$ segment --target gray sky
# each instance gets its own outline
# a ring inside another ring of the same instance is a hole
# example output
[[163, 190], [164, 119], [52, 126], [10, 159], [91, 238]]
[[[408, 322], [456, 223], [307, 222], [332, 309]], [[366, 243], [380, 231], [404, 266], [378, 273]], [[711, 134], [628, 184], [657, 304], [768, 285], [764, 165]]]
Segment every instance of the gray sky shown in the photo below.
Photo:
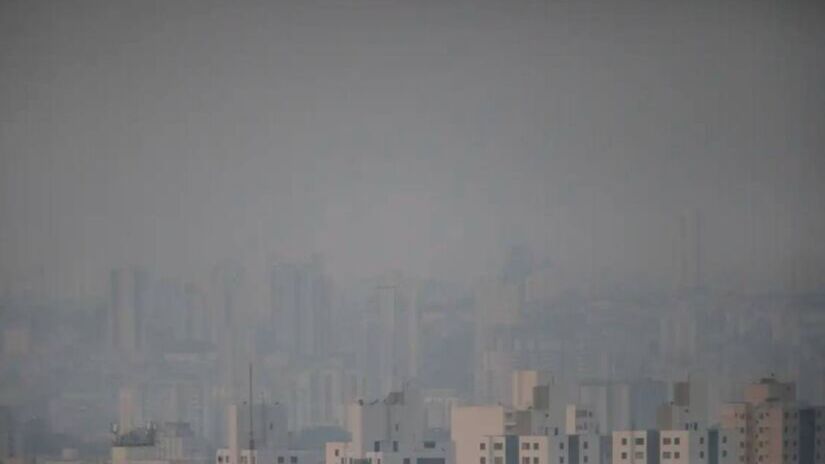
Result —
[[787, 277], [789, 261], [797, 257], [821, 271], [825, 255], [825, 86], [825, 7], [812, 1], [469, 1], [323, 0], [256, 2], [174, 1], [6, 1], [0, 6], [0, 279], [12, 292], [26, 286], [60, 296], [86, 296], [103, 290], [110, 267], [139, 264], [166, 275], [199, 280], [218, 262], [232, 257], [259, 271], [270, 257], [302, 258], [323, 251], [337, 281], [349, 282], [391, 268], [463, 282], [490, 271], [510, 243], [526, 242], [572, 273], [599, 270], [614, 279], [668, 286], [679, 214], [697, 209], [702, 212], [708, 277], [723, 285], [746, 280], [754, 285], [775, 285]]

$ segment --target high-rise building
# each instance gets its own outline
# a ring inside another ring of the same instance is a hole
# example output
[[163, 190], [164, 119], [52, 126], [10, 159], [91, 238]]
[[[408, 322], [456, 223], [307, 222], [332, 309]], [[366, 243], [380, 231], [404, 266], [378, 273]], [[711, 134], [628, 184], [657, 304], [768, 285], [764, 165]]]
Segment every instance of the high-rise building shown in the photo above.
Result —
[[146, 272], [135, 269], [116, 269], [111, 272], [110, 281], [109, 326], [109, 337], [110, 346], [117, 351], [124, 353], [135, 353], [142, 349], [143, 343], [143, 325], [148, 303], [148, 278]]
[[370, 396], [377, 397], [383, 396], [392, 391], [401, 391], [407, 382], [416, 378], [418, 371], [419, 349], [419, 314], [417, 305], [418, 291], [417, 283], [411, 279], [403, 277], [400, 273], [391, 273], [382, 277], [372, 292], [368, 306], [368, 311], [363, 324], [363, 338], [360, 346], [358, 364], [367, 377], [366, 393]]
[[534, 395], [534, 388], [543, 385], [549, 385], [554, 383], [552, 377], [548, 372], [533, 370], [515, 370], [512, 374], [512, 400], [511, 405], [516, 409], [527, 409], [533, 407]]
[[18, 426], [14, 412], [9, 406], [0, 406], [0, 461], [7, 462], [22, 462], [22, 439], [21, 432]]
[[118, 429], [119, 433], [125, 434], [137, 429], [146, 425], [144, 416], [145, 408], [143, 389], [136, 386], [124, 386], [119, 389], [118, 396]]
[[745, 402], [725, 404], [722, 409], [719, 436], [719, 462], [723, 464], [739, 462], [749, 464], [774, 463], [793, 464], [825, 462], [825, 408], [804, 406], [796, 402], [795, 387], [793, 383], [780, 382], [773, 378], [766, 378], [745, 387]]
[[683, 291], [695, 290], [703, 287], [704, 283], [704, 278], [702, 242], [702, 217], [700, 212], [697, 210], [680, 216], [678, 247], [678, 288]]
[[316, 255], [307, 263], [278, 262], [272, 265], [270, 272], [270, 321], [276, 338], [275, 343], [278, 348], [297, 356], [322, 356], [328, 352], [331, 332], [331, 313], [330, 304], [331, 282], [325, 271], [321, 257]]

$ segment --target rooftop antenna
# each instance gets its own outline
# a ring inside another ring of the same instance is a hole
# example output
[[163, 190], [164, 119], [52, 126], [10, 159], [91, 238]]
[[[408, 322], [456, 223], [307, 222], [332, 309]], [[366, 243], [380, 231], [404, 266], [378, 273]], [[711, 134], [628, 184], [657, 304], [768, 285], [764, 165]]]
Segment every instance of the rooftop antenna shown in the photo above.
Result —
[[253, 416], [253, 392], [252, 394], [253, 367], [251, 361], [249, 364], [249, 439], [250, 459], [255, 459], [253, 458], [255, 446], [254, 439]]

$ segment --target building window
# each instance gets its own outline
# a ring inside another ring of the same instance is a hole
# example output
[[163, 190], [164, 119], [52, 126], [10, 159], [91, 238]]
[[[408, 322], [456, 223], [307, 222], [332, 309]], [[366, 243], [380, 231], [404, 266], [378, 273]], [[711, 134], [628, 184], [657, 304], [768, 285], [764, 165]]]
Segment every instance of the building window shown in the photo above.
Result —
[[680, 439], [679, 437], [675, 437], [674, 439], [674, 443], [675, 445], [679, 445], [680, 443]]
[[671, 438], [667, 437], [663, 438], [663, 444], [666, 445], [670, 445], [671, 443]]
[[636, 439], [634, 441], [636, 445], [644, 445], [645, 441], [644, 438], [634, 438]]
[[480, 445], [480, 450], [485, 450], [486, 448], [486, 444], [485, 442], [481, 442]]
[[534, 450], [538, 450], [539, 448], [539, 444], [538, 442], [534, 442], [533, 444], [533, 448]]
[[494, 457], [494, 464], [503, 464], [503, 457], [499, 456], [495, 456], [497, 457]]
[[282, 456], [278, 456], [277, 461], [278, 464], [283, 464], [284, 462], [284, 457]]
[[503, 444], [499, 442], [495, 443], [494, 444], [493, 449], [496, 450], [502, 450], [503, 448]]
[[480, 457], [479, 463], [482, 464], [486, 464], [486, 457]]
[[587, 441], [583, 441], [583, 449], [588, 449], [588, 443]]
[[334, 454], [335, 457], [339, 457], [340, 451], [339, 453], [339, 449], [335, 449]]
[[662, 455], [663, 459], [670, 459], [671, 457], [671, 453], [669, 452], [663, 452]]
[[522, 449], [525, 450], [529, 450], [530, 448], [530, 444], [529, 442], [526, 442], [522, 443]]
[[534, 457], [533, 460], [533, 464], [539, 464], [539, 459], [538, 457]]
[[530, 464], [530, 458], [528, 457], [523, 457], [522, 460], [522, 464]]
[[564, 450], [564, 442], [560, 442], [559, 444], [559, 448], [560, 450]]
[[623, 445], [627, 445], [627, 438], [622, 438], [621, 440], [621, 444]]
[[[298, 460], [297, 456], [290, 456], [290, 462], [291, 464], [295, 464], [299, 461]], [[380, 464], [380, 460], [379, 459], [379, 464]]]
[[393, 452], [398, 452], [398, 441], [393, 441]]
[[410, 458], [404, 458], [403, 460], [403, 464], [410, 464]]
[[375, 441], [374, 443], [374, 447], [373, 451], [375, 452], [379, 452], [380, 450], [380, 441]]

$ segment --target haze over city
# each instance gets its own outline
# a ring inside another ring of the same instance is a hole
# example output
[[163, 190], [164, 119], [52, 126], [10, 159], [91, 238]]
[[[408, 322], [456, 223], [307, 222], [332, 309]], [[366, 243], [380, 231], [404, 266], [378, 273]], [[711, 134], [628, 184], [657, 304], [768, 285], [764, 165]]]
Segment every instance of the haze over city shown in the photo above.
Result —
[[[82, 1], [4, 0], [0, 4], [0, 433], [0, 464], [81, 462], [263, 464], [419, 464], [546, 464], [558, 462], [673, 462], [672, 431], [691, 444], [689, 462], [824, 462], [820, 437], [825, 385], [825, 4], [818, 1], [466, 0]], [[769, 410], [799, 418], [791, 435], [765, 445], [756, 418]], [[540, 454], [477, 455], [482, 437], [492, 452], [521, 444]], [[548, 454], [562, 435], [568, 448], [584, 446], [576, 456]], [[640, 458], [622, 440], [659, 443]], [[261, 407], [253, 433], [248, 430], [249, 407]], [[384, 415], [400, 422], [379, 424], [369, 419]], [[741, 444], [742, 455], [723, 447], [728, 442]], [[258, 449], [244, 441], [257, 433]]]

